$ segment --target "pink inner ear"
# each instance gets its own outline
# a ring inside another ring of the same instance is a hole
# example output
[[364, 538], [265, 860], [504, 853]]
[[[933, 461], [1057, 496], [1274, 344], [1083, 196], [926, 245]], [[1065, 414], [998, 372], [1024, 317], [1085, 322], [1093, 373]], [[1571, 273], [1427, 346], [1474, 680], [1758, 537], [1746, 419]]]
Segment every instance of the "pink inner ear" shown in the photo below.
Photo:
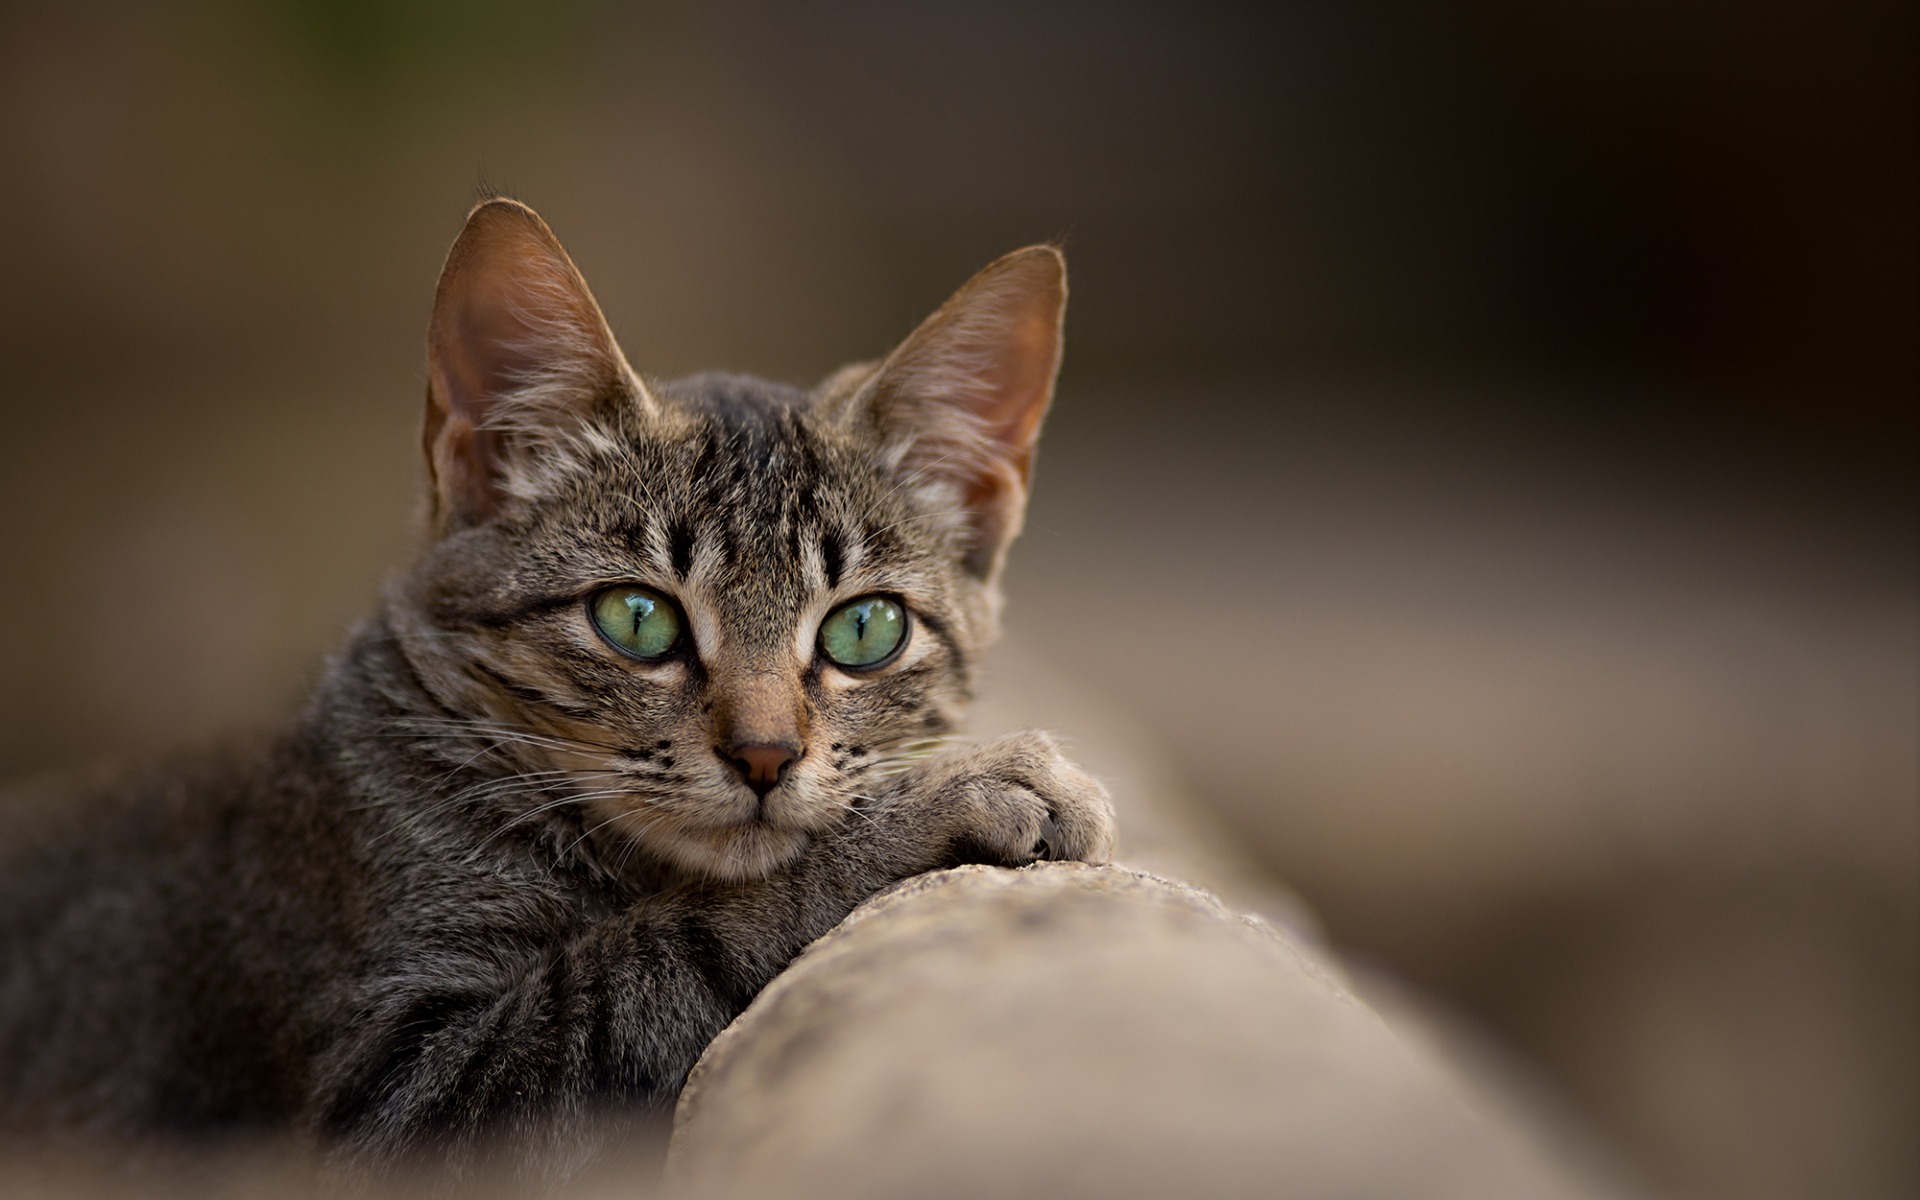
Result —
[[[950, 401], [974, 418], [991, 445], [985, 478], [973, 482], [972, 490], [984, 500], [1004, 490], [995, 462], [1010, 467], [1019, 485], [1027, 481], [1039, 428], [1049, 405], [1060, 356], [1060, 323], [1065, 294], [1058, 253], [1046, 249], [1017, 253], [986, 269], [963, 289], [927, 325], [929, 347], [953, 365], [971, 369], [970, 385], [956, 388]], [[1023, 496], [1010, 497], [1016, 506]]]
[[538, 362], [530, 352], [534, 336], [533, 326], [515, 311], [509, 282], [490, 272], [491, 277], [474, 280], [459, 294], [448, 297], [443, 342], [435, 346], [434, 367], [449, 409], [476, 424], [483, 423], [493, 400], [525, 378]]
[[502, 396], [544, 376], [573, 376], [585, 383], [611, 375], [618, 358], [593, 299], [557, 244], [544, 244], [543, 231], [516, 222], [503, 230], [483, 231], [463, 263], [451, 263], [438, 300], [431, 347], [436, 378], [452, 411], [484, 424], [492, 404]]
[[442, 514], [458, 514], [470, 523], [489, 520], [497, 510], [495, 469], [500, 453], [498, 433], [478, 428], [466, 416], [450, 414], [445, 408], [429, 401], [423, 432], [423, 445]]
[[511, 201], [489, 201], [475, 209], [454, 246], [442, 274], [429, 334], [429, 401], [424, 433], [427, 455], [445, 513], [482, 521], [496, 509], [503, 462], [518, 438], [538, 437], [541, 429], [580, 420], [622, 374], [622, 361], [590, 292], [549, 230], [531, 210]]
[[1047, 409], [1058, 364], [1059, 351], [1057, 310], [1030, 310], [1010, 325], [999, 364], [1001, 379], [980, 414], [994, 437], [1006, 447], [1023, 483], [1027, 478], [1039, 427]]
[[862, 390], [875, 420], [912, 446], [902, 465], [909, 477], [958, 486], [975, 533], [968, 568], [990, 579], [1021, 522], [1038, 431], [1050, 401], [1060, 354], [1060, 325], [1065, 299], [1064, 262], [1052, 247], [1034, 247], [1008, 255], [976, 275], [882, 364]]

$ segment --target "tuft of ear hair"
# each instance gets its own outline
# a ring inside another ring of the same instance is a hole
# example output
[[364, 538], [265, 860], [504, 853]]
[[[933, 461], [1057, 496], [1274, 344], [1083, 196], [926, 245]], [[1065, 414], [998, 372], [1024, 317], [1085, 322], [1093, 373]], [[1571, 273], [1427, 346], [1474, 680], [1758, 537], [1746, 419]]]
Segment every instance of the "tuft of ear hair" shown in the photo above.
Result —
[[1060, 361], [1067, 286], [1064, 256], [1056, 246], [1041, 244], [1010, 252], [976, 274], [870, 373], [845, 404], [852, 415], [875, 423], [889, 447], [899, 477], [931, 511], [955, 511], [963, 517], [967, 535], [966, 568], [982, 581], [994, 581], [1022, 524], [1039, 430], [1052, 398]]
[[441, 533], [490, 520], [510, 495], [538, 490], [539, 462], [570, 439], [589, 435], [591, 413], [603, 403], [646, 401], [583, 278], [545, 222], [528, 205], [494, 197], [476, 205], [450, 251], [439, 281], [429, 331], [429, 382], [422, 442], [434, 486], [435, 524]]

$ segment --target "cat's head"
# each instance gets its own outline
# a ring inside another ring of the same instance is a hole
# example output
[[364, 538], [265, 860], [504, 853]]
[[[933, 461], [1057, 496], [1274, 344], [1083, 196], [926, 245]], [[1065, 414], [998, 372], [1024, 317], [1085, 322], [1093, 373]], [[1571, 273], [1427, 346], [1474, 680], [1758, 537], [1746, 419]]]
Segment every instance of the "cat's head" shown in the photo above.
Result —
[[881, 362], [847, 367], [811, 391], [719, 374], [666, 383], [644, 381], [627, 365], [585, 283], [547, 226], [526, 206], [496, 198], [474, 209], [444, 268], [433, 312], [424, 446], [432, 481], [432, 543], [394, 593], [388, 616], [413, 671], [456, 730], [464, 725], [520, 783], [503, 788], [530, 820], [543, 803], [578, 823], [586, 845], [611, 864], [631, 856], [714, 878], [751, 879], [776, 869], [883, 783], [889, 763], [954, 723], [969, 693], [972, 666], [995, 632], [1000, 564], [1021, 523], [1038, 429], [1053, 390], [1065, 296], [1064, 260], [1052, 246], [1019, 250], [985, 268]]

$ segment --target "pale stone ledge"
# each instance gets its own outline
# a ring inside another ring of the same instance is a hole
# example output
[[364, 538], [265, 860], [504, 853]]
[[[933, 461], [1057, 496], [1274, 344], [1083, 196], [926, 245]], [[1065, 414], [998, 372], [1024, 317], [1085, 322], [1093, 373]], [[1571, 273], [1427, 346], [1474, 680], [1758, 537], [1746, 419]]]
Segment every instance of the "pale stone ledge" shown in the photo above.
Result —
[[1048, 863], [1016, 871], [971, 866], [913, 879], [874, 899], [808, 949], [706, 1051], [680, 1100], [669, 1167], [670, 1191], [689, 1197], [864, 1198], [1010, 1196], [1417, 1198], [1424, 1200], [1589, 1197], [1619, 1194], [1561, 1158], [1533, 1131], [1475, 1102], [1476, 1089], [1417, 1036], [1402, 1037], [1344, 985], [1320, 949], [1259, 920], [1231, 914], [1207, 893], [1127, 868]]

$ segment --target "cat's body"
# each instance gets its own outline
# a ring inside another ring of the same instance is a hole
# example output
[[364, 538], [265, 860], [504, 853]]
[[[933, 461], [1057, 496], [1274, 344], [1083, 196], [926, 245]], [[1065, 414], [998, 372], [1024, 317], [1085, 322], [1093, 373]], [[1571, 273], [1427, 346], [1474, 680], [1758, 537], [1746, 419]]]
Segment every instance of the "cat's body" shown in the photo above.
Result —
[[498, 200], [478, 207], [449, 259], [434, 313], [426, 449], [435, 487], [430, 543], [333, 663], [296, 728], [263, 750], [44, 802], [0, 844], [0, 1134], [66, 1130], [135, 1139], [267, 1129], [304, 1135], [338, 1162], [365, 1167], [416, 1155], [465, 1162], [502, 1139], [537, 1170], [563, 1170], [589, 1148], [597, 1117], [670, 1101], [701, 1049], [793, 955], [879, 888], [945, 863], [1105, 857], [1112, 831], [1103, 792], [1038, 733], [937, 755], [926, 739], [950, 729], [968, 698], [972, 661], [994, 634], [999, 560], [1019, 524], [1034, 438], [1052, 388], [1064, 291], [1057, 252], [1039, 247], [990, 266], [881, 365], [847, 369], [811, 392], [722, 375], [647, 387], [626, 366], [571, 264], [530, 209]]

